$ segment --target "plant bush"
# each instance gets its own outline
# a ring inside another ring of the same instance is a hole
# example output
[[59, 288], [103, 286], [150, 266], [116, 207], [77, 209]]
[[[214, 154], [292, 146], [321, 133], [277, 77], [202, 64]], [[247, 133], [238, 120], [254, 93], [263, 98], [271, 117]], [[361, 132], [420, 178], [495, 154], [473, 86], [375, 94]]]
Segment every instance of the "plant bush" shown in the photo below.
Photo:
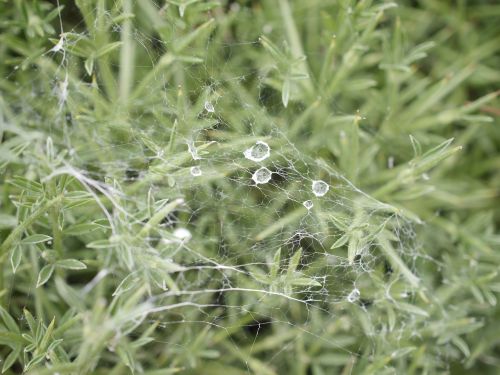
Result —
[[486, 1], [264, 0], [260, 1], [150, 0], [79, 0], [73, 1], [1, 0], [0, 5], [0, 303], [0, 365], [3, 373], [58, 374], [379, 374], [497, 374], [499, 366], [499, 232], [500, 140], [498, 87], [500, 80], [500, 5]]

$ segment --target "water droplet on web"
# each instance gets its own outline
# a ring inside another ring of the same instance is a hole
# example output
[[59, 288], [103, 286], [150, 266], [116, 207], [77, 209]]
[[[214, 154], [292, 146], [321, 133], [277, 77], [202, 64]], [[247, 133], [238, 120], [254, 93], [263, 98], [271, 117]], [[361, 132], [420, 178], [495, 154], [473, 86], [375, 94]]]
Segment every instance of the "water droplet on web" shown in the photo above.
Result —
[[184, 228], [177, 228], [173, 233], [174, 237], [184, 242], [186, 242], [190, 240], [192, 236], [191, 232], [188, 230]]
[[244, 151], [244, 156], [248, 159], [253, 161], [258, 162], [262, 161], [266, 159], [270, 156], [270, 148], [268, 144], [262, 141], [257, 141], [255, 145], [254, 145], [250, 148]]
[[347, 297], [347, 300], [352, 303], [358, 300], [360, 296], [360, 291], [356, 288], [352, 290]]
[[328, 191], [329, 189], [329, 185], [325, 182], [321, 180], [316, 180], [312, 182], [312, 190], [314, 194], [318, 197], [324, 196]]
[[265, 167], [263, 167], [254, 172], [252, 176], [252, 180], [257, 184], [264, 184], [270, 181], [270, 180], [272, 176], [272, 172], [268, 169]]
[[308, 210], [310, 210], [313, 206], [313, 202], [311, 200], [307, 200], [303, 202], [303, 206]]
[[190, 168], [190, 171], [191, 175], [195, 177], [203, 175], [202, 174], [202, 172], [199, 166], [194, 166]]
[[214, 107], [212, 103], [208, 101], [205, 101], [204, 106], [204, 107], [207, 112], [213, 113], [215, 111]]

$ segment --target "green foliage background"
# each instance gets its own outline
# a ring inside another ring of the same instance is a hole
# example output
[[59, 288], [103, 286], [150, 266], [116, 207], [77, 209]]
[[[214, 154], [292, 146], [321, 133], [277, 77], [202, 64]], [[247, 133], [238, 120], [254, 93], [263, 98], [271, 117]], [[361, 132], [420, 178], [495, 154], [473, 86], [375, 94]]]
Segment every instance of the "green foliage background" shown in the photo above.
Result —
[[[500, 366], [499, 247], [500, 130], [499, 125], [500, 7], [495, 1], [435, 0], [410, 1], [296, 0], [229, 1], [177, 0], [91, 0], [57, 1], [0, 0], [0, 358], [4, 373], [61, 374], [171, 374], [498, 374]], [[316, 201], [311, 220], [300, 224], [322, 238], [289, 244], [305, 208], [288, 198], [306, 199], [302, 177], [327, 179], [332, 198]], [[270, 185], [257, 189], [249, 182], [253, 166], [241, 154], [258, 140], [264, 140], [277, 152], [265, 166], [286, 166]], [[190, 228], [189, 248], [179, 252], [175, 228]], [[207, 174], [192, 179], [194, 147]], [[346, 299], [355, 284], [362, 298]], [[256, 242], [268, 251], [254, 252]], [[196, 144], [185, 146], [195, 133]]]

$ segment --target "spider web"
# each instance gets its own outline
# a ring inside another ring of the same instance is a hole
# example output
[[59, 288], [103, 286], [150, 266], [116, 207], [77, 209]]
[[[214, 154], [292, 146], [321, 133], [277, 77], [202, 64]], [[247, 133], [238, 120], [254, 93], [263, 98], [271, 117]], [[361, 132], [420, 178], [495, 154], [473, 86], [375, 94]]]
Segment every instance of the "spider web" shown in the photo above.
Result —
[[[126, 333], [132, 336], [157, 323], [155, 342], [174, 343], [171, 354], [193, 349], [190, 341], [202, 331], [209, 346], [201, 348], [182, 366], [196, 366], [198, 358], [213, 359], [225, 352], [253, 372], [283, 366], [283, 355], [300, 342], [318, 345], [335, 354], [321, 363], [326, 366], [344, 366], [358, 356], [375, 352], [390, 330], [405, 336], [405, 327], [423, 314], [410, 304], [420, 282], [414, 268], [418, 258], [426, 258], [416, 240], [415, 225], [420, 223], [397, 208], [376, 199], [360, 188], [321, 152], [314, 154], [298, 140], [300, 122], [292, 122], [305, 110], [300, 104], [285, 110], [269, 83], [274, 68], [268, 63], [261, 70], [245, 66], [236, 57], [243, 51], [263, 48], [256, 38], [236, 39], [220, 44], [220, 39], [205, 38], [206, 56], [200, 64], [185, 58], [185, 63], [163, 72], [154, 70], [175, 40], [165, 41], [144, 30], [143, 25], [134, 23], [128, 26], [135, 50], [133, 89], [144, 85], [137, 95], [132, 92], [125, 106], [93, 118], [93, 112], [104, 111], [100, 103], [92, 103], [92, 90], [102, 92], [98, 66], [92, 67], [90, 77], [83, 69], [84, 60], [74, 53], [82, 41], [91, 37], [78, 23], [72, 30], [65, 30], [61, 21], [61, 38], [42, 56], [36, 81], [19, 88], [21, 93], [30, 85], [33, 97], [46, 99], [52, 108], [51, 113], [36, 107], [30, 96], [8, 104], [24, 109], [17, 117], [21, 124], [29, 115], [51, 124], [35, 137], [37, 148], [45, 150], [48, 133], [60, 155], [44, 173], [31, 171], [43, 181], [70, 175], [69, 189], [81, 188], [90, 194], [94, 210], [61, 212], [65, 225], [74, 225], [91, 218], [103, 228], [97, 232], [79, 235], [87, 257], [97, 260], [101, 268], [87, 284], [74, 286], [89, 303], [98, 284], [112, 277], [115, 289], [108, 298], [125, 298], [142, 287], [148, 290], [139, 307], [129, 318], [134, 329], [116, 328], [116, 337]], [[341, 119], [325, 140], [340, 149], [352, 124], [350, 119], [363, 120], [353, 107], [342, 110], [337, 103], [333, 111]], [[110, 41], [123, 39], [125, 25], [112, 23]], [[250, 156], [257, 146], [269, 152], [264, 158]], [[236, 16], [245, 10], [234, 2], [227, 11]], [[159, 12], [177, 13], [173, 5], [158, 6]], [[389, 308], [393, 313], [384, 318], [372, 310]], [[185, 56], [199, 55], [201, 49], [186, 47]], [[272, 35], [274, 25], [268, 23], [259, 32]], [[37, 156], [26, 149], [23, 157], [34, 160]], [[226, 54], [221, 61], [211, 50]], [[111, 11], [105, 18], [112, 21], [115, 14]], [[143, 77], [153, 70], [149, 83]], [[121, 69], [113, 59], [112, 70]], [[229, 345], [220, 344], [229, 335]], [[175, 359], [170, 366], [181, 366]], [[152, 219], [164, 211], [160, 220]], [[397, 353], [397, 339], [392, 353]], [[304, 132], [301, 137], [315, 136]]]

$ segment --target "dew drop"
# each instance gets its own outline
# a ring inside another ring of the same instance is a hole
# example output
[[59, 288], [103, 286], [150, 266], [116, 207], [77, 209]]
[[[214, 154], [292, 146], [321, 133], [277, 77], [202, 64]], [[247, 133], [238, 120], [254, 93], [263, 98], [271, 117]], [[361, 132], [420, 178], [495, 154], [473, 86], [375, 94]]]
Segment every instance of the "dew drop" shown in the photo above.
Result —
[[215, 111], [214, 107], [212, 103], [208, 101], [205, 101], [204, 106], [204, 107], [207, 112], [211, 113], [215, 112]]
[[257, 141], [255, 145], [244, 151], [244, 156], [248, 159], [253, 161], [258, 162], [262, 161], [266, 159], [270, 156], [270, 148], [268, 144], [262, 141]]
[[270, 180], [272, 176], [272, 172], [268, 169], [265, 167], [259, 168], [261, 169], [256, 170], [252, 176], [252, 180], [257, 184], [264, 184], [270, 181]]
[[191, 232], [187, 229], [183, 228], [177, 228], [173, 233], [174, 237], [184, 242], [186, 242], [190, 240], [192, 236]]
[[352, 290], [347, 297], [347, 300], [351, 303], [352, 303], [358, 300], [360, 296], [360, 291], [356, 288]]
[[316, 180], [312, 182], [312, 190], [315, 195], [315, 196], [319, 197], [323, 196], [327, 193], [329, 189], [329, 185], [325, 182], [321, 180]]
[[197, 177], [202, 175], [202, 171], [199, 166], [194, 166], [190, 168], [190, 172], [192, 176]]
[[311, 200], [307, 200], [303, 202], [303, 206], [308, 210], [310, 210], [313, 206], [313, 202]]

